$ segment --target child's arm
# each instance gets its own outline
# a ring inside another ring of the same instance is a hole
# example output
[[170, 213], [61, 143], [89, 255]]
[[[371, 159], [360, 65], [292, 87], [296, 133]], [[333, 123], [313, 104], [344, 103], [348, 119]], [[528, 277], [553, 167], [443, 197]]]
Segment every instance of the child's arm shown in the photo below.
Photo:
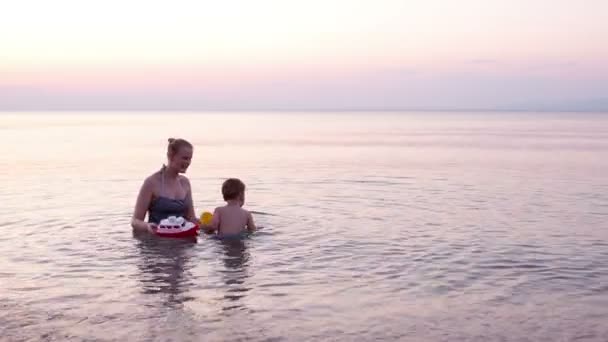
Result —
[[247, 215], [248, 215], [247, 222], [247, 227], [248, 231], [252, 232], [256, 230], [257, 228], [256, 226], [251, 212], [248, 212]]
[[212, 220], [209, 224], [201, 224], [201, 229], [202, 229], [207, 233], [212, 233], [219, 230], [220, 220], [220, 212], [219, 208], [215, 208], [213, 215]]

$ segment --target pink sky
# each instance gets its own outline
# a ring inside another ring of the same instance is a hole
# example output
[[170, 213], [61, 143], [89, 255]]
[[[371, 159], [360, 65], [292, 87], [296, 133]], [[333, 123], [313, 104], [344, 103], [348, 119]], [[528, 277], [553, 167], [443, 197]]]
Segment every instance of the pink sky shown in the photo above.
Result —
[[0, 109], [240, 109], [324, 109], [408, 108], [417, 109], [501, 108], [532, 109], [541, 106], [579, 106], [582, 110], [608, 101], [608, 22], [604, 19], [608, 9], [607, 1], [524, 0], [400, 1], [255, 1], [235, 0], [223, 2], [177, 1], [171, 4], [151, 1], [108, 1], [94, 5], [66, 0], [44, 3], [27, 0], [5, 5], [0, 15]]

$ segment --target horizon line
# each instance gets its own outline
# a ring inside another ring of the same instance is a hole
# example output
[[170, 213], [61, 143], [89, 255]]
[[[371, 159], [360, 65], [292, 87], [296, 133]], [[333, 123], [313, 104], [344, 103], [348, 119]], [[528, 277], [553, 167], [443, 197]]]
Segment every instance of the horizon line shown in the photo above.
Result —
[[0, 113], [45, 112], [149, 112], [200, 112], [204, 113], [213, 112], [289, 112], [295, 113], [302, 112], [404, 112], [525, 112], [533, 112], [544, 113], [551, 112], [574, 113], [608, 113], [608, 108], [592, 109], [561, 109], [557, 108], [553, 109], [515, 108], [305, 108], [301, 109], [289, 108], [252, 108], [248, 109], [226, 108], [217, 109], [209, 108], [202, 108], [198, 109], [194, 108], [118, 108], [67, 108], [63, 109], [59, 108], [33, 109], [22, 108], [16, 109], [0, 108]]

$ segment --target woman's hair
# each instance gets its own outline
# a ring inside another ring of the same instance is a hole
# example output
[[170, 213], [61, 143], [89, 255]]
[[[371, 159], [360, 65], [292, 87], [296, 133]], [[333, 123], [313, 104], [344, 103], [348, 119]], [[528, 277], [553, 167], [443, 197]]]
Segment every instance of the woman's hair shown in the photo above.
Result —
[[168, 138], [168, 145], [167, 152], [169, 156], [172, 156], [176, 154], [184, 147], [193, 148], [192, 144], [186, 140], [180, 138], [176, 139], [172, 138]]
[[245, 190], [245, 185], [240, 179], [234, 178], [230, 178], [223, 182], [222, 189], [222, 194], [225, 201], [230, 200], [237, 199]]

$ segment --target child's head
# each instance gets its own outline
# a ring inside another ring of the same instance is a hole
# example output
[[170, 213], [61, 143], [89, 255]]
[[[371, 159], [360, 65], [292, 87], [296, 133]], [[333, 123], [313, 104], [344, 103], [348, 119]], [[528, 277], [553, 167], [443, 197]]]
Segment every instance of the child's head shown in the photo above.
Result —
[[230, 178], [223, 182], [222, 191], [223, 197], [225, 201], [234, 200], [239, 200], [244, 201], [245, 185], [240, 179], [234, 178]]

